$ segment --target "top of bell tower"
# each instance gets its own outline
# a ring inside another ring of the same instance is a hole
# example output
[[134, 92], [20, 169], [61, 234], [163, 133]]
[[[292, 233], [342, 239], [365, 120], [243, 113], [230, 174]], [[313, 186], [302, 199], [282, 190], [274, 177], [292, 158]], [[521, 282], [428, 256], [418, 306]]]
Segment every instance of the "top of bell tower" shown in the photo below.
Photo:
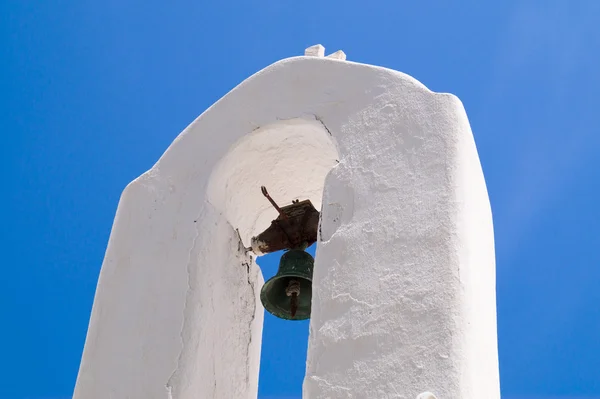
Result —
[[[325, 47], [320, 44], [316, 44], [305, 49], [304, 56], [321, 57], [325, 57]], [[326, 58], [329, 58], [342, 60], [346, 60], [346, 54], [341, 50], [337, 50], [337, 51], [327, 56]]]

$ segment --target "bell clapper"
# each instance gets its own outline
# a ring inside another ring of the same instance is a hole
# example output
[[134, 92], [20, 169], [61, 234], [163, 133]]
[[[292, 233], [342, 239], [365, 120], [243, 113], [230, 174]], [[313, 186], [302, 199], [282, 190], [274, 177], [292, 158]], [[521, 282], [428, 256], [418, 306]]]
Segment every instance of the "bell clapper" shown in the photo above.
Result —
[[290, 280], [286, 289], [286, 296], [291, 297], [290, 302], [290, 309], [292, 318], [295, 317], [298, 306], [298, 297], [300, 293], [300, 282], [297, 280]]

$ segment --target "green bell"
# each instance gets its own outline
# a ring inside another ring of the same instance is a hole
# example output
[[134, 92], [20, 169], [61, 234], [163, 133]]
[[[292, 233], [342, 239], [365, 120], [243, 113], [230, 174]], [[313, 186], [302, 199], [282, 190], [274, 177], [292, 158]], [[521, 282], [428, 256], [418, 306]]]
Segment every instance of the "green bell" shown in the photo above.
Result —
[[305, 251], [298, 249], [293, 249], [284, 253], [281, 258], [277, 274], [266, 282], [262, 288], [260, 297], [263, 305], [267, 311], [277, 317], [288, 320], [302, 320], [310, 318], [312, 291], [312, 278], [314, 263], [313, 257]]

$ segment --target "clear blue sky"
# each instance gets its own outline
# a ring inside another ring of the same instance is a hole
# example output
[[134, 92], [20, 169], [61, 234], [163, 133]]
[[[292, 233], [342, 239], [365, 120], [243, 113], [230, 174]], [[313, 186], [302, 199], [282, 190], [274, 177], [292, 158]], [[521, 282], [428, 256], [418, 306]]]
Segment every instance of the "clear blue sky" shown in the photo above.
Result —
[[[343, 48], [349, 60], [385, 66], [411, 74], [433, 90], [455, 93], [464, 101], [478, 145], [494, 212], [497, 248], [499, 345], [503, 399], [600, 398], [600, 109], [600, 0], [406, 1], [295, 1], [285, 0], [164, 2], [155, 0], [51, 1], [1, 0], [0, 5], [0, 112], [2, 200], [0, 307], [0, 399], [70, 399], [78, 368], [96, 283], [120, 193], [127, 183], [152, 166], [180, 131], [209, 106], [246, 77], [279, 59], [302, 54], [305, 47], [321, 42], [330, 52]], [[266, 317], [260, 389], [260, 399], [300, 398], [308, 323], [281, 323]], [[267, 278], [276, 271], [275, 259], [262, 261]]]

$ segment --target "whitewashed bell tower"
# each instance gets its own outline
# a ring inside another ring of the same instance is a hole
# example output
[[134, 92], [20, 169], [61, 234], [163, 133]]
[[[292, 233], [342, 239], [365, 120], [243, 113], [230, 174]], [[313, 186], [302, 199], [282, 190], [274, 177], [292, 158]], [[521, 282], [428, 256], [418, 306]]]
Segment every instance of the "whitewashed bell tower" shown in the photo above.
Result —
[[264, 308], [258, 297], [264, 279], [247, 244], [268, 227], [278, 214], [259, 191], [265, 185], [273, 197], [288, 201], [306, 198], [321, 212], [312, 286], [312, 304], [306, 378], [303, 385], [304, 399], [348, 398], [363, 399], [500, 399], [496, 328], [495, 269], [492, 217], [483, 174], [465, 110], [455, 95], [435, 93], [411, 77], [389, 69], [347, 61], [341, 50], [326, 57], [322, 45], [307, 48], [305, 56], [281, 60], [248, 78], [202, 114], [182, 132], [153, 167], [126, 187], [120, 200], [99, 280], [74, 399], [256, 399]]

